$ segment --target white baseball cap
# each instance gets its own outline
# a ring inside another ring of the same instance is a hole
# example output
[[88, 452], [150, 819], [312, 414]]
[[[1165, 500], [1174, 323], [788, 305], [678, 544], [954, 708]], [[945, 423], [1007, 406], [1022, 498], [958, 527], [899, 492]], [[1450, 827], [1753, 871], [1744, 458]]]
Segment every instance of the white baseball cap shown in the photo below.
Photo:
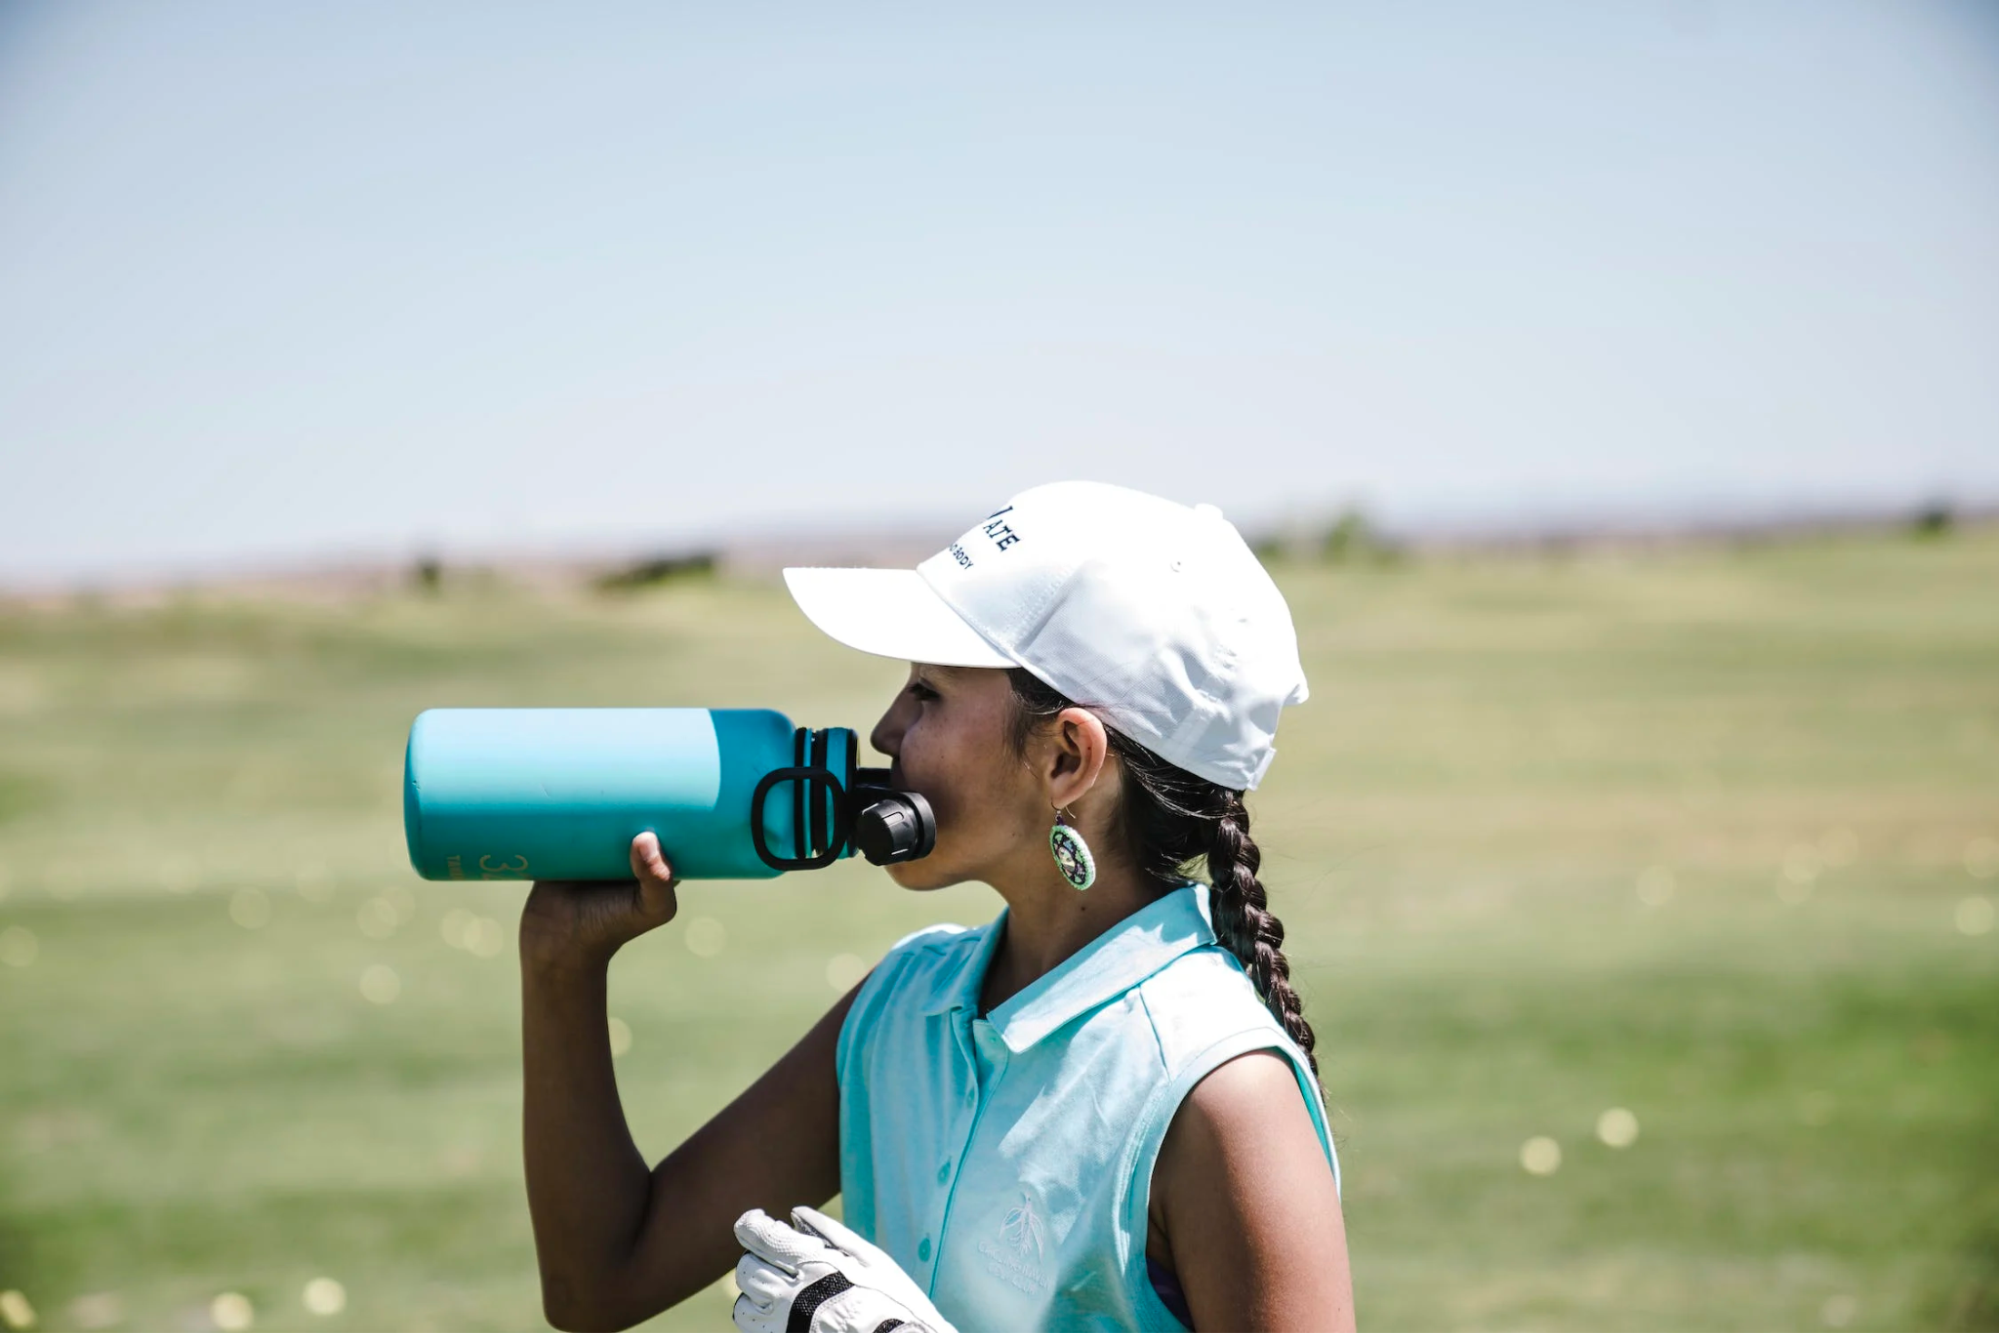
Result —
[[1172, 764], [1230, 789], [1255, 788], [1271, 763], [1280, 710], [1309, 697], [1287, 603], [1237, 531], [1212, 504], [1190, 507], [1116, 485], [1071, 480], [1028, 489], [916, 569], [786, 568], [786, 585], [805, 614], [828, 636], [864, 652], [921, 663], [1026, 670]]

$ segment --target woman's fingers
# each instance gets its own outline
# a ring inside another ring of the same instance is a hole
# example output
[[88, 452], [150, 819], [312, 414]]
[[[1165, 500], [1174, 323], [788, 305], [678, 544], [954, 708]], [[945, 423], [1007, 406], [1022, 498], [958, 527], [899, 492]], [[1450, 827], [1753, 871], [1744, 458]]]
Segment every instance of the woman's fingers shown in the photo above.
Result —
[[634, 840], [629, 852], [633, 879], [610, 881], [537, 881], [523, 908], [520, 937], [523, 961], [552, 964], [592, 959], [605, 963], [625, 943], [672, 920], [678, 909], [673, 875], [654, 835], [644, 833]]
[[671, 919], [677, 910], [677, 900], [672, 870], [661, 849], [656, 835], [650, 832], [642, 832], [634, 838], [630, 851], [630, 861], [638, 883], [640, 908], [644, 917], [653, 925], [661, 924]]
[[648, 830], [635, 836], [630, 849], [630, 860], [635, 877], [643, 882], [650, 877], [665, 882], [672, 880], [670, 867], [660, 847], [657, 835]]

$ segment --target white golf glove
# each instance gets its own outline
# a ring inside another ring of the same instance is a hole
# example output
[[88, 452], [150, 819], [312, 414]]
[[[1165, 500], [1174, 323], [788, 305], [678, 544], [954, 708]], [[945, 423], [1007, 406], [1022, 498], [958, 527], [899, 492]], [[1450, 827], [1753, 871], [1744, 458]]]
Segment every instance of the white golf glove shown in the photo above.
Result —
[[807, 1206], [793, 1208], [791, 1226], [755, 1208], [741, 1215], [733, 1227], [736, 1237], [747, 1250], [734, 1273], [740, 1293], [731, 1313], [736, 1326], [744, 1332], [815, 1331], [897, 1331], [957, 1334], [924, 1293], [887, 1254], [839, 1222]]

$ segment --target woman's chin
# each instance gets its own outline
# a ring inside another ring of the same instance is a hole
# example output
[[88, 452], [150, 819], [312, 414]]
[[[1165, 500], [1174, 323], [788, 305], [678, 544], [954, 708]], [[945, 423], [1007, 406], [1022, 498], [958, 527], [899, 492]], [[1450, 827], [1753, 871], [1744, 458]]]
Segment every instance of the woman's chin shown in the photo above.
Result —
[[950, 874], [945, 868], [933, 864], [924, 859], [914, 861], [893, 863], [884, 868], [893, 882], [905, 890], [918, 891], [941, 889], [959, 883], [963, 877]]

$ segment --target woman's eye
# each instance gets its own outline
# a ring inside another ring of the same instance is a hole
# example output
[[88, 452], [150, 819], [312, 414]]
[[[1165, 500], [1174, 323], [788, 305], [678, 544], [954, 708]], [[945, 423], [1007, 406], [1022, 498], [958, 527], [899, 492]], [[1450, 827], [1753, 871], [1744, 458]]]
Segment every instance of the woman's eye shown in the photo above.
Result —
[[920, 700], [928, 701], [940, 698], [936, 691], [921, 682], [914, 682], [909, 685], [908, 690], [911, 695]]

